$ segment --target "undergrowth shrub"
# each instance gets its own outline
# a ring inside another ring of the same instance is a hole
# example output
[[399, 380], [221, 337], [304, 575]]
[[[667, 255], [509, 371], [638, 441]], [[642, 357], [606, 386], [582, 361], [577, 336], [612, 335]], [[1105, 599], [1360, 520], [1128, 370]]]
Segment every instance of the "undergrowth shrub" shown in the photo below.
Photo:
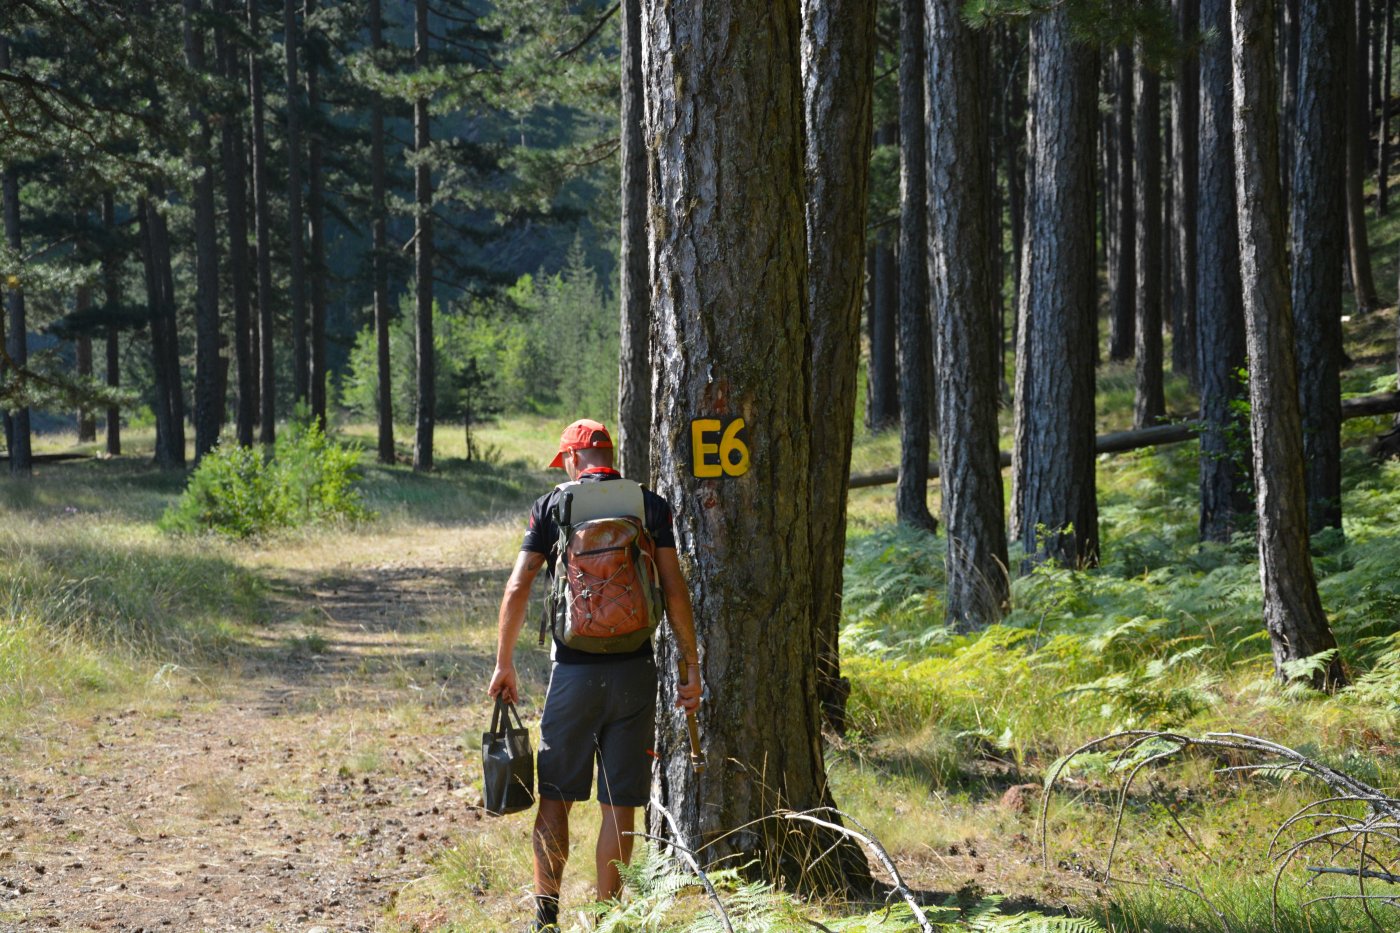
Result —
[[223, 443], [204, 457], [191, 476], [185, 492], [160, 521], [163, 529], [177, 533], [215, 532], [237, 539], [317, 523], [361, 521], [369, 517], [357, 488], [360, 453], [328, 438], [314, 420], [299, 418], [278, 436], [271, 459], [258, 449]]

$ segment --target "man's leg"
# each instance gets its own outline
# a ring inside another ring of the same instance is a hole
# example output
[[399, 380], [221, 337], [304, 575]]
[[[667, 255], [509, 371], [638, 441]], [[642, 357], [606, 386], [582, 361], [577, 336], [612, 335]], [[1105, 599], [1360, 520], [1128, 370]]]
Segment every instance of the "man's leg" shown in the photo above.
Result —
[[537, 917], [542, 924], [557, 922], [559, 897], [563, 871], [567, 860], [569, 840], [568, 815], [573, 803], [541, 797], [533, 830], [534, 871]]
[[597, 896], [600, 901], [616, 898], [621, 890], [621, 879], [617, 863], [629, 864], [635, 836], [629, 835], [634, 828], [635, 808], [601, 804], [602, 818], [596, 850], [597, 884]]

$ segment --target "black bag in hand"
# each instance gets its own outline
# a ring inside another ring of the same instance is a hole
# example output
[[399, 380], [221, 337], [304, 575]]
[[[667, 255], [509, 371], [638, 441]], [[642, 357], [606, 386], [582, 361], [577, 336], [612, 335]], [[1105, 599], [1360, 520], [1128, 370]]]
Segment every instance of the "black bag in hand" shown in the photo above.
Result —
[[483, 734], [482, 746], [483, 796], [485, 810], [492, 815], [510, 814], [527, 809], [534, 804], [534, 757], [528, 733], [513, 705], [497, 697], [490, 731]]

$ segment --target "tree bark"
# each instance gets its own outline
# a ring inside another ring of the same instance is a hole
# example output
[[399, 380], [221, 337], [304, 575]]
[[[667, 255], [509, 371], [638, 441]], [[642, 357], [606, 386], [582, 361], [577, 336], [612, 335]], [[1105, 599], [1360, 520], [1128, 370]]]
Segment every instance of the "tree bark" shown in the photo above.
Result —
[[[102, 268], [105, 303], [109, 309], [119, 307], [121, 302], [120, 261], [112, 241], [115, 231], [115, 205], [112, 193], [103, 193], [101, 214], [105, 237]], [[120, 386], [120, 350], [118, 329], [114, 326], [108, 326], [105, 337], [106, 365], [106, 384], [115, 389]], [[114, 405], [107, 408], [105, 421], [106, 449], [109, 456], [118, 456], [122, 453], [120, 408]]]
[[[241, 117], [230, 115], [221, 121], [221, 150], [229, 241], [228, 264], [234, 313], [233, 340], [237, 375], [236, 437], [239, 445], [247, 447], [252, 445], [256, 418], [254, 347], [252, 341], [251, 292], [247, 212], [247, 154]], [[239, 82], [239, 62], [231, 47], [223, 25], [217, 25], [214, 32], [219, 72], [235, 87]], [[220, 10], [224, 17], [233, 17], [236, 8], [230, 0], [220, 0]]]
[[[414, 471], [427, 472], [433, 469], [433, 444], [435, 421], [435, 348], [433, 332], [433, 266], [432, 181], [428, 157], [430, 143], [429, 98], [419, 96], [414, 103], [415, 199], [415, 293], [417, 384], [417, 405], [413, 465]], [[417, 68], [426, 70], [429, 63], [428, 43], [429, 35], [427, 0], [415, 0], [415, 36], [414, 61]]]
[[925, 101], [924, 0], [901, 0], [899, 66], [900, 205], [898, 358], [901, 424], [900, 473], [895, 499], [897, 522], [933, 532], [938, 526], [927, 505], [930, 434], [929, 406], [937, 401], [926, 391], [932, 363], [929, 294], [930, 257], [927, 235], [929, 205]]
[[1355, 0], [1354, 14], [1350, 19], [1350, 40], [1348, 44], [1348, 58], [1351, 83], [1347, 93], [1345, 138], [1347, 143], [1345, 194], [1349, 259], [1357, 313], [1366, 313], [1380, 306], [1373, 275], [1366, 227], [1363, 188], [1365, 178], [1369, 135], [1366, 44], [1367, 26], [1366, 0]]
[[[28, 361], [27, 319], [24, 287], [22, 282], [19, 287], [5, 286], [7, 322], [5, 348], [11, 362], [18, 367], [24, 367]], [[28, 407], [7, 413], [7, 441], [10, 474], [14, 477], [29, 477], [32, 473], [32, 457], [30, 411]], [[14, 256], [23, 255], [20, 222], [19, 179], [13, 167], [8, 164], [0, 172], [0, 194], [6, 243]], [[9, 39], [0, 34], [0, 69], [8, 69], [10, 65]]]
[[[810, 515], [813, 608], [813, 624], [817, 633], [817, 690], [825, 717], [838, 732], [844, 732], [845, 701], [851, 687], [840, 672], [839, 631], [845, 552], [847, 495], [854, 422], [866, 225], [868, 162], [872, 133], [872, 100], [875, 47], [875, 0], [802, 0], [801, 47], [804, 129], [805, 221], [811, 412], [828, 412], [829, 417], [813, 418], [810, 433], [811, 496], [823, 506]], [[922, 237], [914, 254], [923, 256]], [[923, 434], [927, 462], [927, 428]]]
[[1340, 371], [1343, 342], [1341, 315], [1342, 285], [1338, 270], [1342, 266], [1345, 217], [1343, 202], [1346, 143], [1336, 132], [1336, 116], [1346, 105], [1346, 70], [1347, 17], [1345, 6], [1323, 0], [1304, 0], [1300, 12], [1300, 66], [1291, 231], [1292, 281], [1291, 298], [1295, 325], [1309, 532], [1341, 526], [1340, 426], [1341, 422]]
[[[712, 692], [701, 712], [709, 767], [702, 775], [690, 769], [684, 722], [677, 714], [659, 717], [652, 798], [676, 817], [683, 843], [709, 862], [723, 860], [806, 889], [869, 889], [868, 865], [855, 845], [820, 828], [769, 819], [778, 808], [800, 810], [832, 804], [822, 761], [812, 589], [792, 582], [810, 580], [812, 519], [812, 500], [810, 426], [821, 414], [811, 411], [806, 245], [799, 2], [678, 4], [643, 0], [643, 66], [650, 161], [656, 390], [653, 457], [659, 490], [673, 505], [677, 541], [693, 596], [704, 680]], [[748, 469], [736, 477], [703, 480], [693, 475], [691, 419], [742, 417], [747, 427]], [[657, 648], [662, 697], [671, 695], [676, 681], [674, 642], [664, 637]], [[654, 807], [651, 828], [658, 836], [673, 837]], [[809, 857], [834, 849], [818, 871], [808, 871]]]
[[294, 396], [297, 402], [308, 402], [310, 389], [310, 359], [308, 343], [305, 291], [304, 225], [301, 172], [303, 153], [301, 134], [301, 119], [300, 82], [298, 78], [298, 48], [301, 41], [296, 19], [295, 0], [284, 0], [283, 23], [285, 54], [285, 83], [287, 90], [287, 107], [286, 112], [288, 169], [287, 182], [287, 224], [289, 247], [289, 313], [291, 320], [293, 351]]
[[252, 109], [251, 127], [258, 307], [257, 316], [259, 390], [259, 442], [266, 446], [274, 445], [276, 430], [276, 398], [274, 320], [274, 300], [271, 266], [271, 196], [267, 174], [268, 148], [265, 129], [263, 72], [258, 47], [260, 32], [257, 2], [249, 2], [248, 7], [249, 34], [256, 40], [249, 52], [249, 92]]
[[[309, 280], [309, 401], [312, 417], [325, 429], [327, 414], [326, 282], [323, 142], [321, 126], [319, 65], [316, 52], [307, 55], [305, 74], [309, 122], [306, 135], [308, 175], [307, 220], [310, 257], [308, 266]], [[311, 21], [315, 8], [315, 0], [305, 0], [305, 36], [311, 38]]]
[[1378, 119], [1379, 147], [1377, 177], [1377, 211], [1382, 216], [1388, 213], [1388, 201], [1390, 150], [1389, 118], [1392, 89], [1392, 62], [1394, 31], [1394, 0], [1384, 0], [1384, 13], [1383, 70], [1381, 104]]
[[1073, 41], [1068, 11], [1059, 8], [1035, 20], [1031, 28], [1031, 97], [1028, 136], [1028, 177], [1035, 181], [1027, 203], [1025, 258], [1019, 311], [1011, 536], [1021, 541], [1030, 562], [1051, 557], [1070, 567], [1095, 563], [1098, 541], [1094, 441], [1094, 372], [1096, 307], [1094, 281], [1093, 171], [1096, 66], [1093, 49]]
[[1199, 255], [1212, 261], [1199, 263], [1197, 271], [1197, 365], [1200, 388], [1200, 534], [1203, 540], [1226, 542], [1238, 527], [1238, 518], [1249, 510], [1247, 462], [1242, 450], [1243, 423], [1232, 404], [1242, 395], [1237, 375], [1245, 364], [1244, 326], [1239, 274], [1237, 223], [1235, 204], [1232, 107], [1229, 47], [1229, 0], [1200, 0], [1201, 30], [1213, 34], [1200, 51], [1200, 151], [1196, 239]]
[[1162, 305], [1162, 220], [1161, 113], [1159, 75], [1145, 62], [1145, 56], [1139, 48], [1134, 77], [1135, 119], [1134, 176], [1135, 262], [1138, 278], [1135, 296], [1135, 318], [1134, 339], [1135, 376], [1134, 425], [1139, 429], [1154, 424], [1164, 416]]
[[[1308, 544], [1306, 497], [1304, 487], [1302, 436], [1288, 288], [1284, 276], [1286, 249], [1278, 167], [1276, 111], [1271, 107], [1274, 80], [1272, 0], [1235, 0], [1233, 10], [1234, 127], [1242, 277], [1250, 368], [1251, 436], [1257, 488], [1258, 545], [1266, 627], [1270, 635], [1277, 677], [1293, 680], [1288, 664], [1337, 648], [1319, 598]], [[1317, 687], [1336, 689], [1345, 684], [1340, 659], [1334, 652], [1329, 662], [1307, 677]]]
[[[1173, 197], [1172, 208], [1173, 279], [1171, 308], [1173, 327], [1172, 368], [1174, 373], [1186, 375], [1194, 389], [1199, 387], [1196, 359], [1196, 299], [1197, 257], [1196, 228], [1198, 207], [1199, 135], [1199, 62], [1193, 51], [1178, 58], [1176, 76], [1171, 89]], [[1183, 42], [1192, 42], [1199, 30], [1199, 0], [1176, 0], [1178, 33]]]
[[174, 469], [184, 465], [185, 456], [184, 404], [174, 303], [173, 275], [167, 225], [155, 204], [165, 196], [159, 185], [154, 185], [150, 197], [142, 200], [141, 208], [143, 232], [146, 243], [145, 255], [148, 301], [150, 309], [153, 379], [155, 393], [154, 406], [156, 426], [155, 461], [163, 469]]
[[[87, 379], [93, 376], [93, 351], [91, 337], [85, 334], [76, 338], [75, 343], [76, 367], [80, 378]], [[79, 408], [77, 420], [77, 438], [80, 444], [96, 441], [96, 423], [94, 410], [85, 406]], [[82, 286], [77, 289], [75, 306], [78, 311], [89, 309], [92, 303], [90, 286]]]
[[646, 146], [643, 134], [641, 0], [623, 0], [620, 80], [621, 94], [621, 161], [620, 304], [620, 346], [618, 468], [626, 475], [645, 481], [651, 476], [650, 445], [652, 373], [649, 358], [650, 311], [649, 300], [649, 262], [647, 238], [647, 191]]
[[990, 85], [984, 39], [962, 19], [960, 0], [931, 0], [926, 4], [928, 121], [929, 239], [934, 307], [942, 513], [947, 539], [945, 621], [960, 632], [985, 627], [1001, 619], [1009, 599], [1008, 556], [998, 444], [997, 407], [1000, 361], [998, 284], [989, 258], [995, 231], [987, 208], [995, 181], [984, 109]]
[[[190, 108], [190, 120], [197, 128], [194, 153], [193, 208], [196, 258], [195, 325], [196, 331], [194, 405], [195, 456], [196, 462], [216, 446], [222, 426], [224, 410], [222, 365], [220, 351], [218, 241], [217, 237], [211, 126], [202, 105], [196, 97]], [[203, 0], [184, 0], [183, 34], [187, 66], [196, 74], [206, 71], [203, 29], [195, 21], [203, 12]]]
[[[387, 227], [384, 104], [382, 96], [374, 91], [371, 103], [371, 200], [373, 309], [376, 340], [377, 408], [377, 449], [379, 463], [392, 464], [396, 459], [394, 431], [389, 328], [393, 314], [389, 298], [388, 265], [389, 258]], [[371, 47], [376, 56], [383, 55], [384, 47], [381, 0], [369, 0], [369, 20]]]
[[1109, 272], [1110, 310], [1109, 360], [1122, 361], [1133, 358], [1135, 346], [1136, 293], [1142, 286], [1138, 279], [1135, 242], [1137, 228], [1134, 123], [1134, 55], [1131, 45], [1123, 44], [1114, 54], [1114, 66], [1116, 139], [1114, 152], [1117, 158], [1115, 209], [1113, 215], [1116, 242]]
[[[897, 337], [898, 305], [898, 263], [890, 234], [884, 229], [878, 229], [870, 240], [868, 260], [866, 315], [866, 333], [869, 349], [866, 378], [867, 387], [865, 420], [867, 428], [873, 432], [883, 431], [894, 425], [899, 416], [899, 395]], [[875, 145], [891, 145], [897, 142], [897, 124], [882, 126], [875, 134]]]

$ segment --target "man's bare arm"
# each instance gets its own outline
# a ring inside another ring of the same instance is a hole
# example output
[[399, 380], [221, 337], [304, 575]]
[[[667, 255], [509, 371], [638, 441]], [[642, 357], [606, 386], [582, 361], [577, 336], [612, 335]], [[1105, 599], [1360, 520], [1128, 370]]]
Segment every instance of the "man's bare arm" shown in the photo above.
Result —
[[514, 648], [526, 618], [532, 583], [545, 563], [545, 556], [537, 552], [520, 551], [505, 588], [498, 615], [498, 640], [496, 664], [488, 690], [490, 696], [498, 696], [513, 704], [518, 701], [518, 680], [513, 660]]
[[677, 706], [692, 711], [698, 707], [702, 690], [692, 606], [687, 585], [679, 564], [677, 552], [674, 548], [657, 548], [656, 561], [666, 605], [666, 616], [688, 669], [687, 683], [678, 688]]

